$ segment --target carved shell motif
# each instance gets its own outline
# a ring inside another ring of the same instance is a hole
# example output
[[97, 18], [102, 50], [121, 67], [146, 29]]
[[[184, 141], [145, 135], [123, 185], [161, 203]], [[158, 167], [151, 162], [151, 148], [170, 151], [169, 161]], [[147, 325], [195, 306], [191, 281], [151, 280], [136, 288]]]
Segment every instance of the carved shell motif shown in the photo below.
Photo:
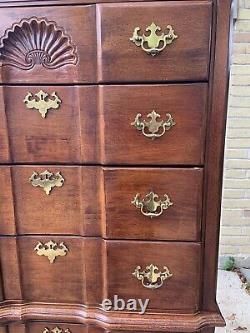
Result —
[[76, 46], [72, 45], [71, 39], [62, 28], [58, 27], [55, 22], [46, 20], [45, 18], [39, 18], [33, 17], [31, 18], [22, 20], [18, 23], [13, 24], [11, 28], [5, 31], [5, 35], [0, 40], [0, 57], [4, 65], [10, 65], [24, 70], [28, 70], [32, 68], [36, 65], [41, 65], [49, 69], [55, 69], [65, 65], [71, 64], [75, 65], [77, 63], [78, 59], [76, 51]]

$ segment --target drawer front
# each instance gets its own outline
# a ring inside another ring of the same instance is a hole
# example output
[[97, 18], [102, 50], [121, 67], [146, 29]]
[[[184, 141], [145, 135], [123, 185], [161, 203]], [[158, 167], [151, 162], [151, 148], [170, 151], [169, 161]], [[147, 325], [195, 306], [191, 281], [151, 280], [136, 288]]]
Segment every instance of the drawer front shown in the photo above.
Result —
[[203, 175], [202, 169], [155, 169], [79, 167], [46, 166], [40, 167], [35, 166], [21, 167], [0, 167], [0, 179], [3, 190], [0, 195], [0, 208], [2, 213], [0, 217], [1, 234], [19, 235], [28, 234], [61, 234], [89, 236], [102, 236], [106, 238], [158, 240], [174, 240], [195, 241], [200, 240], [202, 179]]
[[[25, 322], [25, 324], [19, 324], [15, 323], [8, 325], [8, 332], [11, 333], [89, 333], [87, 332], [96, 333], [105, 333], [105, 330], [97, 326], [92, 325], [88, 325], [57, 322], [45, 322], [47, 321], [42, 322], [38, 321], [39, 322], [35, 322], [29, 321], [31, 322]], [[7, 332], [2, 332], [5, 333]]]
[[133, 239], [178, 240], [195, 241], [200, 238], [201, 205], [202, 183], [202, 169], [132, 169], [106, 169], [104, 172], [106, 204], [106, 237], [115, 239], [118, 238]]
[[104, 121], [104, 143], [105, 163], [113, 164], [118, 163], [168, 165], [166, 164], [198, 165], [202, 164], [204, 159], [205, 116], [206, 112], [206, 106], [207, 84], [191, 84], [189, 85], [164, 85], [120, 86], [103, 86], [101, 113]]
[[[3, 88], [4, 99], [0, 108], [0, 119], [4, 119], [0, 125], [0, 136], [4, 138], [9, 137], [10, 161], [17, 163], [89, 163], [147, 165], [202, 165], [204, 161], [204, 148], [207, 88], [207, 84], [187, 84], [183, 85], [100, 86], [93, 86], [24, 86], [8, 86]], [[6, 163], [6, 152], [8, 148], [8, 143], [3, 141], [0, 153], [0, 162]]]
[[[22, 236], [18, 237], [0, 237], [1, 260], [2, 270], [2, 279], [4, 282], [4, 295], [5, 300], [21, 300], [24, 302], [34, 302], [57, 303], [82, 304], [92, 306], [96, 306], [101, 303], [102, 297], [102, 263], [101, 259], [102, 247], [101, 240], [96, 238], [67, 237], [59, 236]], [[9, 253], [6, 257], [6, 249]]]
[[82, 6], [62, 7], [51, 6], [49, 7], [19, 8], [15, 11], [11, 8], [1, 8], [0, 38], [0, 45], [1, 59], [3, 64], [2, 71], [2, 82], [9, 83], [48, 83], [96, 82], [96, 37], [95, 10], [95, 6]]
[[[196, 243], [164, 242], [107, 241], [96, 238], [68, 237], [55, 236], [22, 236], [18, 237], [0, 237], [2, 276], [5, 300], [20, 300], [27, 302], [65, 303], [85, 305], [99, 307], [103, 300], [107, 298], [112, 301], [112, 308], [107, 310], [115, 310], [114, 298], [115, 294], [126, 302], [131, 298], [144, 300], [149, 299], [147, 312], [166, 312], [173, 310], [182, 313], [190, 313], [198, 310], [199, 306], [200, 282], [200, 245]], [[6, 248], [9, 252], [6, 257]]]
[[[142, 81], [207, 80], [210, 51], [210, 37], [212, 4], [208, 1], [194, 1], [180, 2], [171, 1], [165, 2], [138, 3], [128, 4], [100, 4], [97, 8], [101, 39], [99, 47], [99, 80], [116, 82], [125, 81]], [[173, 39], [173, 34], [168, 28], [169, 24], [173, 28], [174, 34], [179, 37]], [[159, 49], [163, 48], [166, 40], [168, 45], [160, 52]], [[157, 49], [160, 53], [156, 54]]]
[[[136, 299], [149, 300], [148, 310], [176, 311], [195, 312], [199, 307], [200, 279], [200, 245], [192, 243], [173, 243], [121, 241], [106, 241], [107, 253], [107, 277], [106, 298], [111, 299], [116, 295], [125, 300], [132, 299]], [[163, 273], [156, 277], [155, 273]]]
[[[10, 148], [10, 160], [17, 163], [67, 163], [96, 162], [97, 158], [98, 146], [97, 139], [98, 135], [97, 131], [98, 121], [96, 104], [97, 98], [97, 89], [94, 87], [66, 86], [8, 86], [3, 88], [4, 102], [4, 107], [0, 108], [0, 112], [6, 114], [6, 118], [7, 124], [1, 123], [0, 133], [4, 132], [4, 127], [8, 128], [8, 132]], [[0, 159], [4, 162], [4, 156], [0, 151]]]
[[99, 202], [101, 172], [100, 168], [51, 166], [14, 166], [12, 167], [0, 167], [0, 180], [5, 190], [0, 193], [0, 207], [1, 211], [0, 220], [1, 224], [0, 229], [0, 234], [64, 234], [90, 236], [97, 236], [101, 233], [100, 229], [101, 211], [102, 208]]

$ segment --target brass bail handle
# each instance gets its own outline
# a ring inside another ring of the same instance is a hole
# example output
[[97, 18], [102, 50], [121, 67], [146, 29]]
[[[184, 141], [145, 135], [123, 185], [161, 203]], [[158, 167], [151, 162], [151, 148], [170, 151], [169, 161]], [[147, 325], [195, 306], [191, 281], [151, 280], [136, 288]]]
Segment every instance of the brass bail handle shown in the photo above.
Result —
[[144, 119], [141, 119], [142, 116], [139, 112], [136, 116], [134, 121], [130, 124], [135, 127], [137, 130], [141, 131], [144, 136], [148, 138], [153, 139], [159, 138], [162, 136], [176, 124], [171, 114], [167, 113], [166, 116], [166, 120], [157, 120], [162, 117], [161, 116], [153, 110], [151, 113], [147, 114], [147, 119], [149, 119], [148, 121]]
[[140, 209], [140, 212], [145, 216], [152, 218], [162, 215], [163, 211], [167, 209], [171, 206], [173, 205], [168, 195], [164, 193], [163, 199], [159, 200], [159, 196], [152, 191], [147, 194], [146, 194], [144, 198], [140, 198], [140, 195], [141, 194], [137, 193], [134, 198], [131, 202], [136, 208]]
[[141, 29], [142, 28], [138, 27], [134, 28], [134, 31], [132, 36], [130, 39], [136, 46], [141, 47], [143, 51], [145, 51], [148, 55], [155, 56], [165, 49], [166, 46], [172, 44], [174, 40], [178, 38], [178, 37], [175, 33], [173, 28], [171, 25], [167, 25], [165, 34], [163, 31], [160, 35], [162, 28], [153, 22], [146, 28], [146, 32], [150, 34], [146, 35], [144, 34], [142, 35], [139, 33]]
[[160, 271], [158, 267], [153, 264], [151, 264], [145, 267], [147, 268], [144, 270], [141, 269], [141, 266], [137, 266], [132, 274], [134, 277], [138, 279], [142, 283], [143, 287], [150, 289], [157, 289], [161, 287], [163, 285], [164, 281], [168, 279], [174, 275], [170, 272], [168, 267], [166, 266], [163, 267], [163, 271]]

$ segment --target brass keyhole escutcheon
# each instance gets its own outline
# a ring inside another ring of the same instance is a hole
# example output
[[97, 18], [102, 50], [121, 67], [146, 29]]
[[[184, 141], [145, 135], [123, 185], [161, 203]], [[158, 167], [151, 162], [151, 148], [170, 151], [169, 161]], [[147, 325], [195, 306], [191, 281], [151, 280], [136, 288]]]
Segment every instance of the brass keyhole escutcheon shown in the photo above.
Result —
[[62, 187], [65, 181], [62, 175], [58, 172], [54, 174], [50, 172], [47, 170], [43, 171], [45, 172], [41, 172], [39, 175], [35, 170], [29, 179], [30, 183], [35, 187], [39, 187], [43, 188], [43, 189], [47, 195], [49, 195], [53, 187]]
[[68, 251], [69, 251], [65, 244], [62, 242], [59, 244], [51, 240], [50, 241], [44, 244], [41, 242], [37, 242], [39, 243], [35, 246], [34, 250], [39, 256], [43, 256], [47, 257], [50, 263], [52, 264], [58, 256], [66, 256]]
[[61, 99], [57, 96], [56, 92], [54, 92], [50, 95], [42, 90], [39, 91], [39, 92], [33, 95], [33, 94], [29, 92], [26, 96], [23, 101], [28, 109], [34, 109], [38, 111], [41, 115], [42, 118], [46, 118], [47, 112], [52, 109], [58, 109], [62, 103]]

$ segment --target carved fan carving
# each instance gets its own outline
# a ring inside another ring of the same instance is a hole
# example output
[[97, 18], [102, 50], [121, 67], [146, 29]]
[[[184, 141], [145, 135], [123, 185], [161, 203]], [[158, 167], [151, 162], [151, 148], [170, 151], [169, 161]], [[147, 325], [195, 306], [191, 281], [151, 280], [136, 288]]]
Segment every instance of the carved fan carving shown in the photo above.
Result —
[[39, 18], [34, 17], [22, 20], [18, 23], [13, 24], [11, 28], [6, 30], [4, 35], [0, 40], [0, 57], [4, 65], [10, 65], [27, 71], [37, 65], [41, 65], [49, 69], [55, 69], [65, 65], [71, 64], [75, 65], [78, 60], [76, 48], [72, 43], [70, 36], [67, 35], [63, 29], [57, 26], [55, 22], [46, 20], [45, 18]]

